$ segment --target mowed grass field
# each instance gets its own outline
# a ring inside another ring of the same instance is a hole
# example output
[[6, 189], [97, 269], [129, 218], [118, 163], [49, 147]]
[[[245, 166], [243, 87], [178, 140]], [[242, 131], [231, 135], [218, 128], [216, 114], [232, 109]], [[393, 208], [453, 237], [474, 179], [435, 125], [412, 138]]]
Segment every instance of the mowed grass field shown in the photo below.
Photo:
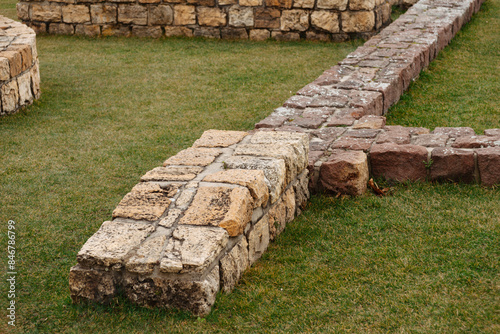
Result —
[[[145, 172], [161, 164], [163, 160], [190, 145], [208, 128], [246, 130], [297, 91], [362, 43], [358, 41], [341, 44], [267, 42], [263, 43], [173, 39], [156, 40], [38, 36], [42, 83], [42, 99], [16, 115], [0, 118], [0, 208], [1, 249], [7, 250], [7, 220], [16, 221], [17, 273], [16, 328], [6, 325], [7, 284], [0, 285], [0, 333], [291, 333], [499, 333], [500, 190], [475, 185], [410, 183], [394, 186], [391, 196], [381, 198], [370, 194], [355, 198], [312, 197], [306, 211], [289, 225], [265, 255], [244, 276], [232, 294], [219, 296], [211, 314], [202, 320], [180, 311], [139, 308], [120, 298], [111, 305], [73, 305], [69, 296], [68, 279], [69, 268], [76, 263], [76, 253], [102, 222], [111, 218], [111, 211]], [[490, 0], [411, 87], [389, 114], [388, 123], [418, 126], [471, 126], [479, 133], [486, 128], [500, 127], [498, 100], [500, 48], [500, 3]], [[0, 11], [13, 15], [14, 0], [0, 3]], [[8, 259], [4, 250], [4, 268]]]

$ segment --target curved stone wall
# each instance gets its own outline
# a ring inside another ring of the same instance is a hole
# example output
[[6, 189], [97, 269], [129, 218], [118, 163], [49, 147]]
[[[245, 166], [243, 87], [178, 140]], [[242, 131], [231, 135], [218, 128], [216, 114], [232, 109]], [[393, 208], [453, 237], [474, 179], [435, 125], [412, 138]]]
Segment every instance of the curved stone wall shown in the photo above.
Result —
[[36, 45], [36, 36], [34, 31], [25, 25], [7, 18], [0, 16], [0, 116], [14, 113], [22, 107], [32, 104], [34, 99], [40, 98], [40, 85], [39, 66]]
[[399, 0], [115, 0], [111, 1], [99, 0], [75, 0], [70, 1], [50, 0], [41, 2], [37, 0], [24, 0], [17, 4], [18, 17], [38, 32], [46, 32], [54, 34], [75, 34], [91, 36], [102, 35], [152, 37], [157, 38], [163, 36], [199, 36], [215, 38], [264, 40], [270, 38], [278, 40], [295, 40], [304, 39], [330, 41], [342, 41], [352, 37], [369, 37], [390, 22], [391, 5]]

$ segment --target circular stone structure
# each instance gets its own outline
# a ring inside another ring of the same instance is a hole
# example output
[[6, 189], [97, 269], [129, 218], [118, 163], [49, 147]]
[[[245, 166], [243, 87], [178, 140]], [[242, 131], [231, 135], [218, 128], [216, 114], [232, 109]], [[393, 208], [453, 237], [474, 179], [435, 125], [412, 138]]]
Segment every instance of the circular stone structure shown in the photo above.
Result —
[[0, 15], [0, 116], [14, 113], [24, 106], [31, 105], [35, 99], [39, 98], [41, 93], [40, 86], [39, 65], [36, 46], [36, 34], [32, 29], [23, 24]]

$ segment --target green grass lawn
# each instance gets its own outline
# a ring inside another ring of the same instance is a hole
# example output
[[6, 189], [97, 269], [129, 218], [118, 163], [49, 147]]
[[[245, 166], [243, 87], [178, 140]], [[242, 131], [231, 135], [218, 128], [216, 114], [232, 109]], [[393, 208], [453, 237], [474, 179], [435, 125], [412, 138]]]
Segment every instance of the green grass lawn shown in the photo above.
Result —
[[[2, 235], [0, 249], [7, 249], [7, 220], [17, 221], [17, 326], [14, 330], [6, 325], [7, 285], [0, 285], [1, 332], [34, 333], [322, 333], [340, 332], [495, 333], [499, 331], [500, 190], [457, 184], [438, 185], [417, 183], [397, 185], [391, 197], [378, 198], [370, 194], [353, 199], [314, 196], [304, 214], [291, 223], [260, 261], [246, 273], [233, 293], [219, 296], [211, 314], [202, 320], [181, 311], [139, 308], [119, 298], [113, 306], [74, 306], [70, 301], [68, 283], [69, 268], [76, 263], [76, 253], [104, 220], [110, 219], [113, 208], [146, 171], [161, 164], [165, 158], [192, 144], [207, 128], [247, 130], [295, 92], [357, 47], [360, 41], [338, 45], [315, 43], [263, 43], [170, 39], [154, 40], [39, 36], [38, 41], [42, 80], [42, 99], [18, 114], [0, 118], [0, 217]], [[498, 103], [498, 40], [500, 3], [489, 0], [470, 23], [391, 111], [390, 123], [424, 126], [471, 126], [477, 131], [500, 126]], [[474, 73], [473, 78], [461, 73]]]

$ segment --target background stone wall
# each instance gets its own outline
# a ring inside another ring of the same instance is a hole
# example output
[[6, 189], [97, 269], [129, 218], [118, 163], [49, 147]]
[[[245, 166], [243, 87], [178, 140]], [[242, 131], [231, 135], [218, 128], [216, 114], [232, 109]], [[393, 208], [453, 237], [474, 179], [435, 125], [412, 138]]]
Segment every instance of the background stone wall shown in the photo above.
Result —
[[34, 99], [40, 98], [40, 84], [39, 69], [36, 45], [36, 36], [34, 31], [25, 25], [7, 18], [0, 16], [0, 116], [14, 113], [22, 107], [32, 104]]
[[332, 41], [341, 41], [354, 37], [368, 37], [374, 34], [383, 26], [390, 23], [391, 5], [403, 0], [107, 0], [51, 0], [47, 1], [27, 0], [17, 4], [18, 17], [38, 33], [45, 32], [56, 34], [75, 34], [91, 36], [133, 36], [158, 38], [162, 36], [199, 36], [216, 38], [264, 40], [270, 38], [278, 40], [297, 40], [302, 39]]

